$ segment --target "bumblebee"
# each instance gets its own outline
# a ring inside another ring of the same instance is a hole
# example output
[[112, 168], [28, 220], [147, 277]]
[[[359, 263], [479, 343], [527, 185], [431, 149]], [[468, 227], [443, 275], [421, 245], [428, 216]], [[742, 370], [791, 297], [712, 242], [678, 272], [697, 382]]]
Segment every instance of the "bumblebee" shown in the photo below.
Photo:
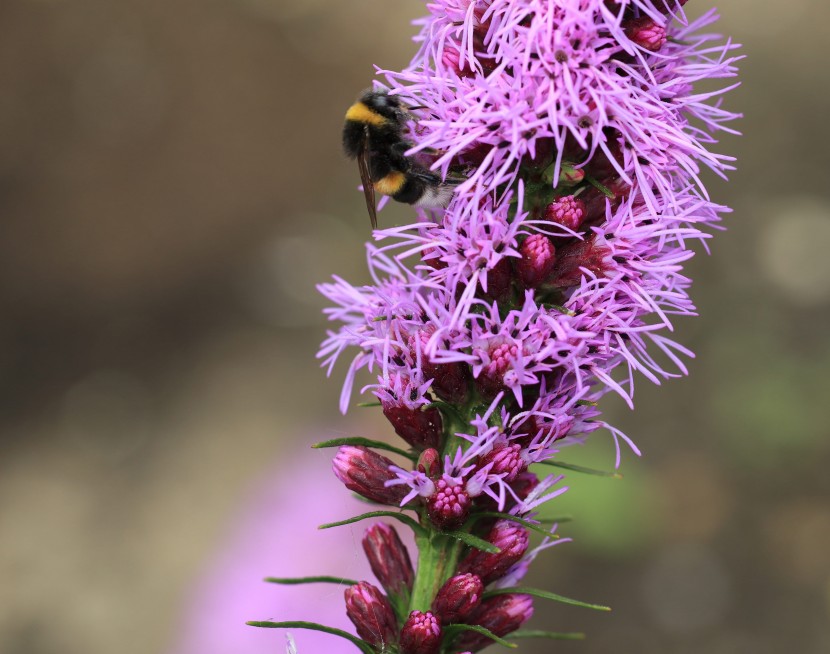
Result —
[[343, 134], [343, 145], [347, 157], [357, 160], [368, 211], [373, 229], [377, 227], [375, 192], [390, 196], [397, 201], [423, 207], [446, 207], [453, 195], [452, 182], [444, 182], [441, 177], [411, 157], [404, 155], [413, 145], [404, 138], [405, 123], [414, 117], [410, 108], [400, 103], [399, 98], [382, 91], [367, 90], [346, 112]]

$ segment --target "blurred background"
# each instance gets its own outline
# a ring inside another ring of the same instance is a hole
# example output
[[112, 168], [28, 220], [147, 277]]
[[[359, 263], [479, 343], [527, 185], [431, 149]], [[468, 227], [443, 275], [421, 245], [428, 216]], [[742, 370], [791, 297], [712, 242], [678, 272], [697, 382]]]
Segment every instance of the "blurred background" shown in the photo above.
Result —
[[[302, 529], [295, 508], [314, 479], [329, 480], [328, 455], [307, 455], [308, 443], [342, 434], [381, 435], [389, 431], [375, 410], [339, 417], [336, 409], [343, 369], [327, 381], [313, 358], [325, 328], [315, 284], [335, 273], [357, 282], [366, 278], [362, 243], [370, 232], [355, 167], [341, 157], [339, 135], [343, 110], [371, 80], [373, 64], [401, 68], [413, 53], [411, 19], [424, 12], [421, 0], [1, 0], [0, 16], [0, 654], [133, 654], [185, 652], [203, 620], [222, 621], [221, 567], [233, 543], [254, 543], [232, 560], [254, 562], [241, 574], [264, 594], [251, 618], [313, 618], [277, 611], [283, 590], [259, 584], [259, 576], [294, 573], [279, 544], [291, 542], [346, 557], [347, 571], [330, 557], [302, 572], [353, 573], [357, 531], [345, 534], [346, 555], [308, 525], [349, 515], [339, 495]], [[574, 478], [554, 509], [577, 517], [562, 530], [577, 542], [556, 548], [535, 565], [536, 585], [616, 608], [610, 615], [539, 602], [536, 626], [588, 633], [585, 642], [554, 644], [562, 652], [818, 654], [830, 651], [830, 256], [830, 123], [826, 35], [830, 6], [820, 0], [781, 3], [723, 0], [721, 31], [744, 43], [743, 86], [726, 100], [730, 109], [744, 111], [743, 138], [725, 138], [720, 150], [737, 155], [741, 165], [728, 185], [710, 179], [712, 196], [734, 208], [727, 230], [690, 267], [701, 318], [680, 323], [677, 338], [698, 353], [689, 378], [654, 387], [641, 380], [634, 414], [609, 397], [606, 415], [636, 440], [646, 456], [624, 459], [624, 479]], [[599, 435], [570, 461], [613, 466], [611, 438]], [[281, 651], [282, 635], [261, 629], [245, 653]], [[244, 652], [233, 636], [215, 634], [199, 654]], [[407, 220], [407, 210], [392, 206], [380, 218], [388, 224]], [[197, 602], [208, 593], [219, 603], [213, 614]], [[523, 652], [548, 652], [554, 646], [526, 644]], [[692, 0], [690, 14], [710, 6], [710, 0]]]

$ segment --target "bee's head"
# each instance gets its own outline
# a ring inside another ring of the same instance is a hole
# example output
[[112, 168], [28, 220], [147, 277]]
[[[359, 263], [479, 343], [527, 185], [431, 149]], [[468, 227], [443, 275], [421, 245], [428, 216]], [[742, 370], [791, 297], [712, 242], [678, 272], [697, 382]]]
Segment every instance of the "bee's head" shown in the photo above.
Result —
[[388, 119], [399, 122], [406, 112], [397, 96], [392, 96], [384, 91], [380, 91], [368, 90], [361, 96], [360, 101], [373, 111]]

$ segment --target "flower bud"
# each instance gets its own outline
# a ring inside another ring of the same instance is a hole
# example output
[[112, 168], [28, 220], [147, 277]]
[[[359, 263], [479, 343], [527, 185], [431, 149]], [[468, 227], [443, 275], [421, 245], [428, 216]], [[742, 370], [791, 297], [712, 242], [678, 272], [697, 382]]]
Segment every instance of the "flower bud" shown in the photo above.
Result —
[[508, 570], [524, 556], [529, 544], [528, 530], [508, 520], [498, 520], [491, 529], [486, 540], [500, 549], [499, 553], [489, 553], [474, 548], [460, 564], [458, 569], [459, 573], [473, 573], [480, 577], [485, 585], [502, 577]]
[[638, 18], [633, 18], [625, 21], [623, 25], [626, 36], [633, 42], [643, 48], [650, 51], [655, 52], [661, 49], [666, 44], [666, 28], [656, 23], [650, 16], [642, 16]]
[[560, 168], [559, 179], [556, 186], [574, 186], [582, 182], [585, 177], [585, 171], [580, 168], [576, 168], [569, 164], [563, 163]]
[[414, 572], [408, 551], [394, 528], [386, 523], [376, 523], [367, 529], [362, 542], [363, 548], [373, 573], [389, 596], [409, 595], [414, 581]]
[[555, 286], [564, 288], [579, 284], [582, 277], [585, 273], [583, 267], [598, 277], [604, 276], [605, 272], [612, 268], [611, 251], [609, 247], [598, 244], [595, 235], [583, 241], [577, 241], [560, 248], [557, 262], [551, 275], [551, 283]]
[[459, 362], [436, 364], [424, 362], [423, 367], [424, 377], [433, 379], [431, 388], [439, 398], [454, 404], [460, 404], [466, 401], [469, 391], [469, 370], [466, 364]]
[[417, 470], [425, 474], [429, 477], [434, 479], [441, 473], [441, 467], [440, 454], [436, 449], [430, 448], [421, 453], [417, 463]]
[[422, 253], [422, 262], [435, 270], [439, 270], [447, 268], [447, 263], [440, 258], [442, 253], [438, 248], [432, 247], [425, 249]]
[[539, 479], [536, 474], [529, 472], [523, 472], [518, 475], [512, 483], [511, 488], [516, 495], [521, 500], [525, 500], [536, 487], [539, 483]]
[[461, 57], [461, 51], [459, 46], [453, 43], [446, 43], [442, 51], [441, 60], [444, 67], [452, 71], [460, 77], [472, 77], [474, 73], [473, 67], [469, 60], [465, 60], [462, 66]]
[[389, 466], [394, 465], [391, 460], [363, 446], [341, 446], [338, 451], [333, 461], [333, 470], [338, 479], [350, 490], [359, 494], [368, 499], [382, 504], [399, 505], [408, 492], [407, 487], [400, 485], [386, 487], [385, 482], [396, 478], [394, 474], [389, 470]]
[[397, 641], [397, 625], [393, 610], [386, 597], [374, 586], [367, 582], [361, 582], [346, 589], [344, 594], [346, 603], [346, 613], [356, 628], [358, 634], [364, 641], [382, 650]]
[[444, 479], [439, 479], [436, 483], [436, 492], [427, 499], [427, 510], [430, 520], [438, 527], [443, 530], [451, 530], [460, 527], [469, 515], [470, 505], [470, 498], [461, 484], [451, 485]]
[[504, 387], [504, 375], [510, 368], [518, 353], [518, 345], [507, 343], [490, 346], [488, 353], [490, 361], [481, 371], [475, 382], [479, 393], [488, 401], [493, 399]]
[[495, 266], [487, 271], [487, 289], [485, 295], [489, 298], [495, 300], [500, 300], [506, 297], [510, 291], [510, 287], [513, 275], [511, 263], [509, 257], [502, 257]]
[[447, 581], [438, 592], [432, 606], [433, 613], [437, 616], [441, 623], [445, 625], [463, 621], [474, 611], [481, 601], [484, 585], [481, 579], [475, 574], [466, 573], [454, 576]]
[[[515, 594], [496, 595], [483, 601], [468, 620], [468, 623], [482, 626], [498, 636], [502, 637], [518, 629], [533, 615], [532, 597], [527, 595]], [[460, 649], [465, 648], [472, 653], [492, 644], [492, 640], [484, 635], [473, 632], [466, 632], [456, 641], [455, 646]]]
[[489, 471], [493, 474], [501, 474], [506, 473], [504, 480], [511, 483], [526, 466], [524, 462], [521, 458], [521, 445], [514, 443], [511, 444], [497, 445], [488, 453], [480, 457], [478, 464], [478, 468], [483, 468], [489, 464], [493, 464]]
[[426, 328], [418, 331], [411, 339], [409, 345], [415, 359], [419, 350], [423, 379], [432, 379], [431, 390], [441, 399], [452, 404], [461, 404], [466, 400], [469, 390], [469, 373], [467, 365], [460, 362], [444, 363], [436, 364], [431, 362], [426, 354], [426, 345], [434, 332], [434, 328]]
[[437, 654], [440, 648], [442, 636], [440, 626], [435, 616], [430, 612], [423, 613], [417, 610], [411, 612], [401, 632], [400, 639], [400, 654]]
[[527, 288], [535, 288], [539, 286], [546, 280], [554, 266], [556, 259], [555, 249], [551, 239], [542, 234], [533, 234], [524, 240], [520, 248], [521, 259], [517, 262], [517, 270], [523, 285]]
[[576, 231], [580, 226], [584, 220], [586, 207], [582, 200], [571, 195], [560, 197], [545, 208], [545, 219], [555, 223], [563, 225], [569, 229]]
[[411, 408], [403, 404], [393, 404], [389, 402], [382, 402], [382, 412], [392, 425], [396, 433], [409, 444], [418, 450], [433, 447], [440, 447], [443, 434], [443, 424], [440, 412], [436, 407], [416, 408]]

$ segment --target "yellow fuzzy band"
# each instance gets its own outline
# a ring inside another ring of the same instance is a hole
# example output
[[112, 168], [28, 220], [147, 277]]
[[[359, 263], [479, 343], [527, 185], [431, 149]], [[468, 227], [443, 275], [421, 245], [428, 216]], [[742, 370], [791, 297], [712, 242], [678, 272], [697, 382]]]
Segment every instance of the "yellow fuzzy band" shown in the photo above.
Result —
[[404, 173], [395, 170], [373, 184], [379, 193], [386, 195], [393, 195], [401, 190], [406, 180]]
[[346, 120], [365, 124], [377, 125], [381, 125], [387, 121], [384, 117], [372, 110], [362, 102], [357, 102], [350, 107], [347, 112], [345, 118]]

